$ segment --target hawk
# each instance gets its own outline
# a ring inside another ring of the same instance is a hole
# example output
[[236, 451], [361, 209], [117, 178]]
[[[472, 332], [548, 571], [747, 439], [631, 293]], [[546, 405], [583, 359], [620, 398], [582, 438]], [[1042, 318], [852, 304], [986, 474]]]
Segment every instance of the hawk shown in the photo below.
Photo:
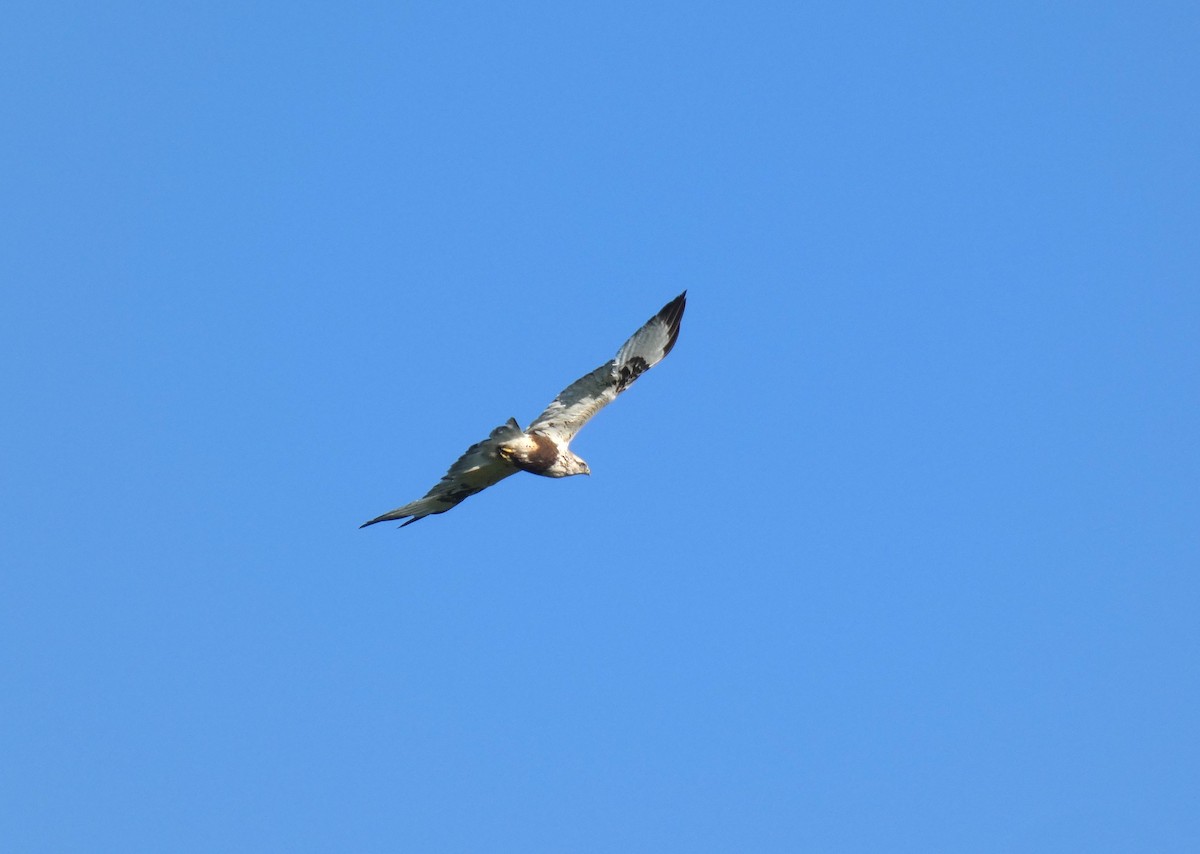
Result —
[[400, 528], [431, 515], [446, 512], [473, 495], [519, 471], [555, 478], [591, 473], [587, 463], [570, 450], [569, 443], [582, 427], [602, 408], [607, 405], [668, 354], [676, 343], [686, 300], [686, 291], [666, 305], [624, 343], [614, 358], [566, 387], [524, 431], [513, 418], [491, 432], [489, 437], [471, 446], [424, 497], [368, 521], [362, 527], [386, 521], [407, 519]]

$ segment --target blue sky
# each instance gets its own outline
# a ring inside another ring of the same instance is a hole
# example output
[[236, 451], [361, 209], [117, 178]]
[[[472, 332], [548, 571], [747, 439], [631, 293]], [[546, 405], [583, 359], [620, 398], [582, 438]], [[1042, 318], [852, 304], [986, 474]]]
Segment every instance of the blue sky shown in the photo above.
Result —
[[[13, 851], [1195, 851], [1200, 843], [1200, 581], [1200, 290], [1200, 25], [1191, 3], [642, 3], [9, 4], [1, 15], [0, 364], [4, 570], [0, 578], [0, 847]], [[521, 475], [409, 529], [356, 526], [425, 492], [466, 447], [511, 416], [527, 424], [563, 386], [607, 359], [635, 328], [685, 287], [690, 301], [677, 348], [575, 440], [594, 475], [557, 481]]]

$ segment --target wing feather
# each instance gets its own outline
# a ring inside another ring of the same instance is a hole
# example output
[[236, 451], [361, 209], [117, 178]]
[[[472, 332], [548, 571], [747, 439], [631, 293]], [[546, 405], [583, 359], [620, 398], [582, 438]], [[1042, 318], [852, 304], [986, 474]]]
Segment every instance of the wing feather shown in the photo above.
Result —
[[686, 302], [686, 291], [665, 306], [626, 341], [613, 359], [568, 386], [555, 399], [530, 425], [526, 432], [547, 434], [561, 443], [567, 443], [598, 411], [611, 402], [640, 376], [664, 358], [676, 343]]
[[366, 522], [360, 527], [410, 517], [400, 528], [429, 515], [445, 512], [471, 496], [515, 473], [518, 469], [498, 454], [497, 449], [502, 442], [523, 434], [514, 419], [494, 430], [488, 438], [471, 446], [459, 457], [436, 485], [422, 498]]

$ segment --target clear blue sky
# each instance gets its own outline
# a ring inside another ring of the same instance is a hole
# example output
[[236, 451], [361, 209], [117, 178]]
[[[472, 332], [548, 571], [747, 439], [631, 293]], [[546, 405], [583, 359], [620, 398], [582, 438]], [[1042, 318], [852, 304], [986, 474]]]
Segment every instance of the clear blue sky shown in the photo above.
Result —
[[[1194, 3], [79, 3], [13, 3], [0, 14], [0, 280], [3, 571], [0, 580], [0, 846], [4, 851], [1189, 852], [1200, 850], [1200, 59], [1200, 15]], [[525, 424], [566, 384], [611, 356], [628, 334], [685, 287], [690, 301], [677, 348], [575, 440], [594, 475], [558, 481], [522, 475], [404, 531], [359, 523], [423, 494], [467, 446], [512, 415]]]

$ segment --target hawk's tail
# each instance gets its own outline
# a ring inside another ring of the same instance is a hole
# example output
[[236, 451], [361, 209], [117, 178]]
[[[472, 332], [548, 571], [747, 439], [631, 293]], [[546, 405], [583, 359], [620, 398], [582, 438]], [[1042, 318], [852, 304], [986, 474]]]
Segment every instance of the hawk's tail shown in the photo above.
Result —
[[521, 438], [524, 434], [515, 418], [510, 418], [506, 423], [494, 429], [488, 438], [492, 440], [507, 441], [513, 439]]

